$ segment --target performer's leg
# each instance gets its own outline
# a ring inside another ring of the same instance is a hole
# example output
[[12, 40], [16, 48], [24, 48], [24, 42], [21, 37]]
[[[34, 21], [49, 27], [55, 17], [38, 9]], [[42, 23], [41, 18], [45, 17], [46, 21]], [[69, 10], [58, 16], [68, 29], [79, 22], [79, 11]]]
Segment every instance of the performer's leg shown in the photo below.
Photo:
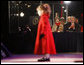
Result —
[[44, 57], [48, 59], [49, 57], [50, 59], [50, 54], [45, 54], [45, 56]]

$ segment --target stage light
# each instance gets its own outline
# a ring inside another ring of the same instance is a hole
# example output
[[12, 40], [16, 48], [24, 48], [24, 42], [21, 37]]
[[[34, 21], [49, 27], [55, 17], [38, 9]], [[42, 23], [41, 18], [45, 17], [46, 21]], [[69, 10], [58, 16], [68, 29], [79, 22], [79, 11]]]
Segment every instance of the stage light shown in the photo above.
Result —
[[68, 5], [72, 2], [70, 1], [64, 1], [64, 2], [66, 5], [66, 11], [65, 9], [66, 15], [66, 21], [67, 23], [68, 11]]
[[62, 8], [65, 8], [63, 5]]
[[32, 6], [31, 5], [27, 5], [28, 8]]
[[16, 14], [16, 16], [19, 16], [19, 14]]
[[67, 10], [64, 10], [64, 12], [67, 12]]
[[20, 14], [20, 17], [24, 17], [24, 13], [22, 11]]
[[72, 2], [70, 1], [64, 1], [65, 4], [70, 4]]
[[11, 16], [14, 15], [15, 16], [19, 16], [19, 14], [11, 14]]

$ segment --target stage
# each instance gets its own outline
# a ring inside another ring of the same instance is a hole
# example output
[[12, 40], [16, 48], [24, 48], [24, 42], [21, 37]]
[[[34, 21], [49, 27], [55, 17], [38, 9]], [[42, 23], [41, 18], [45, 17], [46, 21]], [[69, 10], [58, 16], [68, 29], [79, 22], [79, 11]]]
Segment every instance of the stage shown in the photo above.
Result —
[[42, 55], [26, 54], [18, 54], [12, 55], [12, 56], [1, 60], [1, 64], [13, 64], [11, 63], [16, 64], [20, 64], [18, 63], [23, 64], [41, 64], [39, 63], [44, 64], [64, 64], [62, 63], [67, 64], [71, 64], [69, 63], [74, 64], [78, 64], [79, 63], [83, 64], [83, 53], [59, 53], [55, 55], [51, 55], [51, 59], [50, 60], [52, 61], [48, 62], [37, 62], [38, 59], [42, 57]]

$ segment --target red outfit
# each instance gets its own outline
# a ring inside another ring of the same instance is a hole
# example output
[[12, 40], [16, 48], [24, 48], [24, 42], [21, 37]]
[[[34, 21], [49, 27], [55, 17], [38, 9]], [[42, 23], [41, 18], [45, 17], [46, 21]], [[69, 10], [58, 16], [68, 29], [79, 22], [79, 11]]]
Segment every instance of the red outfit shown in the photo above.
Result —
[[57, 23], [58, 22], [54, 23], [58, 26], [62, 23], [59, 22]]
[[[47, 14], [43, 14], [40, 18], [40, 20], [38, 26], [37, 35], [35, 45], [34, 54], [56, 54], [56, 52], [54, 40], [52, 32], [49, 21], [49, 15]], [[43, 34], [44, 34], [44, 37], [41, 39], [40, 40], [40, 35]]]

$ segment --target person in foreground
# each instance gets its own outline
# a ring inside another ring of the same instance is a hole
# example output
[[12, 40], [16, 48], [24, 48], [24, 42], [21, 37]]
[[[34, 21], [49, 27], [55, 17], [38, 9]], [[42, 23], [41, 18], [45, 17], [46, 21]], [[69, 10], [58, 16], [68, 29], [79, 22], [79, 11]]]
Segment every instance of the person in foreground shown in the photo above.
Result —
[[40, 62], [45, 61], [50, 61], [50, 54], [56, 54], [56, 51], [55, 44], [52, 32], [49, 21], [49, 18], [51, 13], [51, 9], [49, 5], [50, 4], [42, 4], [38, 6], [36, 10], [37, 10], [37, 12], [40, 17], [39, 23], [38, 26], [37, 34], [35, 44], [34, 54], [44, 55], [43, 56], [41, 59], [38, 59], [38, 63], [40, 60]]

